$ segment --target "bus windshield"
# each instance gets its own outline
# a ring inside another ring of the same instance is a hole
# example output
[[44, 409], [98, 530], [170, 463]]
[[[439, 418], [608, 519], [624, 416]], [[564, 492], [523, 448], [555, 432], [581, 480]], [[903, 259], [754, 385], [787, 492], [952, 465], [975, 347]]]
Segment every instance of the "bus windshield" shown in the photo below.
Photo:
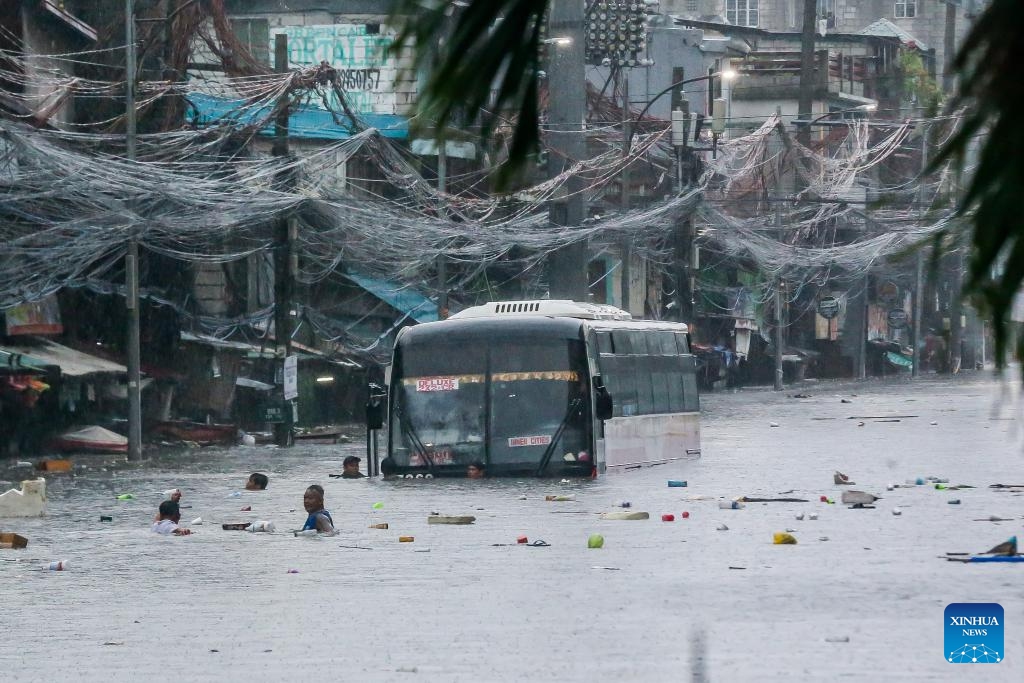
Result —
[[392, 386], [391, 455], [399, 467], [464, 466], [477, 459], [498, 470], [527, 470], [538, 467], [551, 446], [551, 461], [562, 462], [567, 452], [575, 459], [581, 451], [591, 451], [589, 382], [583, 341], [556, 338], [474, 344], [456, 344], [431, 340], [400, 346], [393, 371]]

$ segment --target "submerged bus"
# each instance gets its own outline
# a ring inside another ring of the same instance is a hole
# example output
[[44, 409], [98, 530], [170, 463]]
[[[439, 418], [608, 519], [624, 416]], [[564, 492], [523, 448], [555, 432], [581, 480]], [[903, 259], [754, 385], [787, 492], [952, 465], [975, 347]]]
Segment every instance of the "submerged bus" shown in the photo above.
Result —
[[464, 476], [469, 463], [482, 460], [490, 476], [594, 476], [602, 472], [644, 467], [700, 454], [699, 413], [695, 358], [690, 351], [686, 324], [632, 319], [628, 313], [610, 306], [555, 300], [492, 302], [468, 309], [446, 320], [404, 328], [396, 340], [392, 362], [385, 378], [387, 393], [387, 424], [368, 415], [370, 429], [386, 427], [388, 451], [380, 469], [386, 474], [407, 475]]

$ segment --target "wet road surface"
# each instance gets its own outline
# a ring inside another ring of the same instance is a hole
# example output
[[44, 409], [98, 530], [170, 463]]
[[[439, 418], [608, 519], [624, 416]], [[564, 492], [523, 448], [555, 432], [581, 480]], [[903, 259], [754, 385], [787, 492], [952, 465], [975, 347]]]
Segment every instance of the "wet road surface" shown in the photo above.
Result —
[[[1024, 565], [967, 565], [939, 559], [945, 552], [981, 552], [1023, 530], [1024, 496], [987, 489], [991, 483], [1024, 483], [1020, 412], [1014, 389], [978, 378], [910, 384], [811, 384], [779, 394], [761, 391], [704, 396], [703, 458], [589, 481], [349, 481], [329, 478], [346, 454], [362, 455], [362, 445], [206, 449], [167, 454], [141, 465], [108, 465], [98, 456], [77, 458], [75, 473], [48, 475], [49, 515], [35, 520], [0, 519], [0, 528], [30, 537], [27, 551], [0, 551], [0, 605], [3, 609], [0, 681], [250, 680], [453, 681], [912, 680], [1024, 680]], [[981, 668], [947, 664], [943, 658], [943, 609], [950, 602], [1001, 602], [1006, 612], [1006, 661]], [[281, 532], [303, 525], [302, 492], [310, 483], [321, 483], [340, 535], [309, 540]], [[164, 489], [182, 488], [183, 522], [202, 517], [191, 538], [165, 538], [148, 531]], [[831, 482], [834, 469], [848, 473], [859, 489], [883, 496], [873, 511], [819, 503], [821, 494], [839, 500], [842, 489]], [[742, 495], [772, 497], [789, 493], [811, 502], [752, 504], [741, 510], [720, 510], [716, 501]], [[950, 492], [923, 486], [886, 491], [886, 485], [931, 475], [978, 487]], [[597, 515], [624, 501], [652, 515], [649, 521], [605, 521]], [[274, 520], [275, 535], [222, 531], [221, 522]], [[427, 525], [433, 511], [477, 516], [472, 526]], [[268, 491], [236, 495], [252, 470], [270, 474]], [[772, 533], [795, 528], [796, 546], [773, 546]], [[0, 462], [0, 480], [17, 481], [29, 472]], [[516, 546], [519, 534], [551, 544], [546, 547]], [[575, 494], [576, 502], [544, 502], [548, 494]], [[588, 550], [587, 537], [602, 533], [604, 549]], [[69, 559], [68, 571], [46, 571], [45, 564]], [[667, 479], [688, 479], [688, 488], [667, 488]], [[1013, 522], [975, 522], [994, 514]], [[387, 521], [388, 531], [367, 528]]]

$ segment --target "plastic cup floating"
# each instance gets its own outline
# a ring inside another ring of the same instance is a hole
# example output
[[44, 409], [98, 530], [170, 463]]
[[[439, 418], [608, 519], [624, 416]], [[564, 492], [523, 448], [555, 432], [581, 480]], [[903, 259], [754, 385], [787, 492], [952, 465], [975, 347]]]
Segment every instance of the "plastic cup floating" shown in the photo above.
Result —
[[685, 512], [682, 512], [681, 516], [683, 519], [687, 519], [690, 517], [690, 513], [687, 511], [683, 511]]
[[527, 544], [528, 542], [528, 537], [524, 535], [520, 535], [522, 536], [518, 536], [516, 540], [517, 544]]
[[674, 514], [662, 514], [661, 518], [663, 522], [671, 522], [675, 521], [675, 517]]
[[48, 569], [52, 571], [63, 571], [67, 569], [69, 565], [68, 560], [62, 560], [60, 561], [54, 561], [49, 563]]

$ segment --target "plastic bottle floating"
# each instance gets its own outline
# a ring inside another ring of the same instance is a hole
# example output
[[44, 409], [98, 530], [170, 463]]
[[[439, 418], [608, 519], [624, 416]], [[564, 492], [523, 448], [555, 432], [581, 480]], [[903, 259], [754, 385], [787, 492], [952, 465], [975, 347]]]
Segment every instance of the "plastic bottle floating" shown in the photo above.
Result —
[[376, 502], [372, 504], [372, 509], [377, 510], [379, 510], [384, 508], [384, 506], [383, 502]]
[[667, 485], [671, 488], [687, 487], [687, 481], [683, 480], [668, 480]]
[[130, 500], [134, 500], [135, 498], [134, 494], [129, 493], [125, 493], [117, 496], [117, 500], [126, 501]]
[[568, 495], [545, 495], [545, 501], [552, 502], [560, 502], [575, 501], [576, 497], [573, 493]]
[[742, 502], [733, 500], [734, 501], [719, 501], [718, 506], [721, 509], [742, 509], [746, 506]]

